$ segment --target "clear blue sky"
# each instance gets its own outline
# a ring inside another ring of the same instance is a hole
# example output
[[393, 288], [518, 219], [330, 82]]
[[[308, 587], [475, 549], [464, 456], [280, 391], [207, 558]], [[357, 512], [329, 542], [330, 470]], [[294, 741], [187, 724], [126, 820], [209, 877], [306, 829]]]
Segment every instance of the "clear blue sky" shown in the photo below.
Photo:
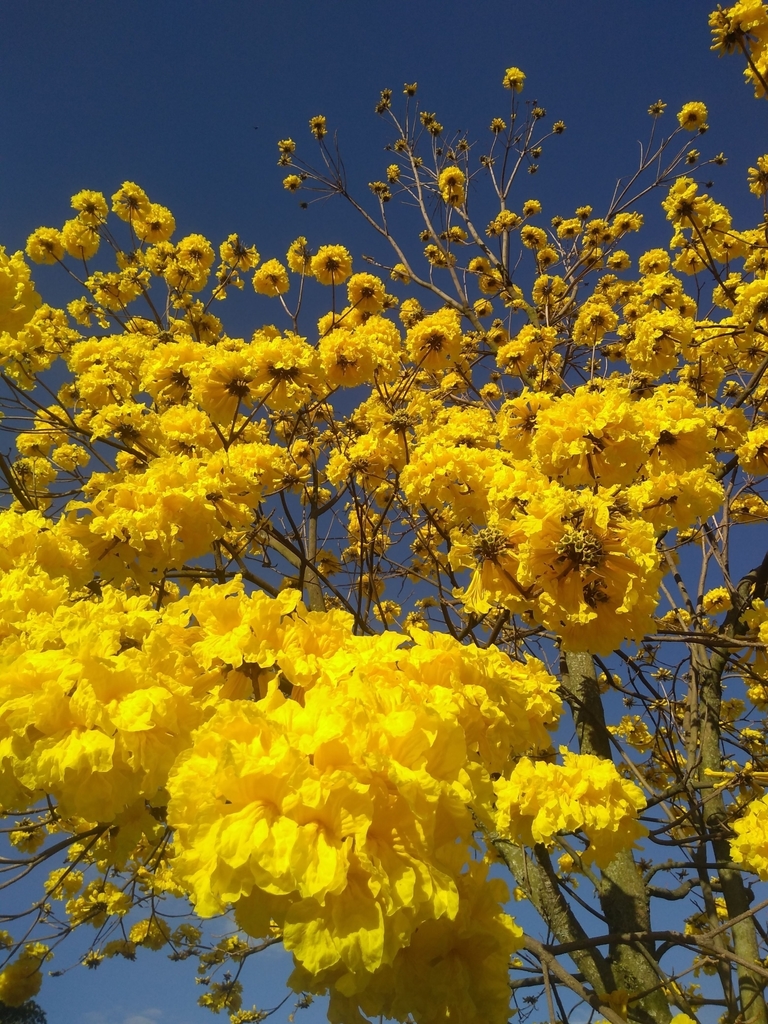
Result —
[[[37, 225], [60, 225], [69, 214], [69, 196], [88, 187], [110, 194], [126, 179], [135, 180], [176, 215], [179, 235], [199, 230], [216, 243], [234, 230], [266, 256], [281, 256], [290, 240], [304, 233], [313, 245], [342, 241], [355, 253], [371, 251], [370, 238], [339, 204], [317, 205], [304, 212], [282, 188], [275, 140], [291, 135], [309, 157], [314, 151], [306, 120], [321, 112], [338, 131], [350, 178], [364, 196], [368, 179], [382, 177], [388, 134], [372, 111], [381, 88], [417, 80], [422, 107], [436, 111], [446, 126], [485, 140], [489, 117], [505, 113], [509, 97], [499, 86], [504, 68], [515, 64], [527, 72], [526, 94], [547, 107], [548, 120], [565, 119], [568, 132], [548, 145], [538, 176], [525, 182], [526, 195], [543, 199], [547, 217], [590, 202], [599, 214], [607, 204], [617, 177], [632, 170], [650, 125], [646, 107], [660, 97], [668, 102], [668, 121], [686, 100], [701, 99], [710, 107], [710, 134], [692, 142], [707, 153], [726, 152], [730, 163], [715, 173], [714, 195], [731, 205], [744, 227], [757, 222], [761, 208], [746, 190], [745, 167], [768, 148], [768, 103], [757, 104], [742, 81], [737, 58], [719, 59], [709, 52], [708, 0], [516, 0], [326, 1], [290, 0], [79, 0], [75, 3], [8, 0], [0, 7], [0, 243], [14, 251]], [[40, 998], [52, 1024], [190, 1024], [215, 1019], [198, 1007], [189, 969], [147, 953], [135, 964], [105, 964], [95, 973], [77, 969], [47, 983]], [[245, 1003], [267, 1004], [284, 960], [273, 954], [250, 971]], [[44, 296], [54, 302], [73, 297], [56, 268], [38, 268], [34, 275]], [[251, 292], [232, 312], [255, 327], [263, 314]], [[660, 212], [647, 227], [646, 246], [663, 243], [669, 235]], [[323, 1015], [312, 1011], [299, 1019], [309, 1024]]]

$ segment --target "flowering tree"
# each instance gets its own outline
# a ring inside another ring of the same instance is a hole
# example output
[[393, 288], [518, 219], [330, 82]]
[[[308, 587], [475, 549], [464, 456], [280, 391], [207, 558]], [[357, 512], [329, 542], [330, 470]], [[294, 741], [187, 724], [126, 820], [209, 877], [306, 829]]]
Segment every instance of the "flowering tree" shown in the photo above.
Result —
[[[543, 222], [540, 202], [520, 196], [524, 171], [535, 171], [544, 141], [566, 128], [523, 99], [524, 72], [507, 69], [508, 113], [492, 119], [487, 149], [449, 135], [407, 84], [402, 115], [384, 90], [376, 110], [393, 124], [392, 161], [367, 203], [354, 199], [321, 115], [309, 123], [320, 150], [317, 166], [301, 160], [292, 139], [278, 143], [287, 190], [349, 200], [394, 255], [357, 272], [345, 247], [294, 241], [283, 264], [232, 235], [218, 249], [197, 233], [173, 242], [174, 216], [128, 181], [111, 197], [80, 191], [64, 228], [37, 228], [26, 245], [33, 263], [61, 264], [78, 293], [64, 310], [41, 303], [22, 253], [0, 257], [0, 359], [12, 448], [0, 457], [6, 505], [0, 516], [0, 798], [12, 850], [0, 863], [8, 887], [43, 866], [38, 897], [23, 913], [6, 913], [0, 1003], [17, 1006], [36, 994], [57, 944], [76, 930], [87, 966], [146, 947], [200, 960], [201, 1003], [245, 1023], [268, 1013], [241, 1009], [245, 964], [276, 942], [292, 952], [298, 1006], [329, 993], [331, 1021], [505, 1022], [512, 1011], [563, 1020], [580, 1004], [613, 1024], [689, 1024], [714, 1005], [727, 1021], [766, 1024], [767, 938], [756, 882], [768, 880], [768, 555], [741, 579], [731, 571], [731, 552], [768, 521], [768, 237], [764, 221], [741, 229], [690, 174], [703, 161], [687, 134], [706, 132], [707, 108], [687, 102], [665, 135], [661, 100], [650, 108], [653, 129], [636, 173], [620, 185], [603, 217], [588, 207]], [[718, 51], [741, 50], [757, 97], [768, 94], [768, 6], [747, 0], [710, 16]], [[226, 334], [218, 302], [245, 283], [275, 300], [282, 327], [262, 326], [247, 340]], [[643, 226], [638, 202], [660, 188], [672, 238], [633, 260], [621, 245]], [[392, 234], [388, 204], [402, 198], [420, 220], [411, 239]], [[767, 207], [768, 155], [749, 170], [749, 188]], [[308, 298], [331, 307], [315, 325], [305, 324]], [[218, 916], [225, 937], [211, 939], [200, 920]], [[509, 914], [510, 887], [520, 902], [522, 927]], [[179, 900], [192, 906], [178, 925]]]

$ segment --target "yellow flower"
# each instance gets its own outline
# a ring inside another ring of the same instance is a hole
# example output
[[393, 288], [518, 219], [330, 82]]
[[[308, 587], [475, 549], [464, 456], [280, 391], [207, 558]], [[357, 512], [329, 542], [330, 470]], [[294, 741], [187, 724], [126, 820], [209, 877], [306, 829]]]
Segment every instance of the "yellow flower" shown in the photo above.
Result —
[[503, 210], [490, 222], [486, 230], [486, 234], [490, 237], [495, 237], [502, 233], [510, 231], [519, 226], [521, 222], [521, 217], [512, 211], [507, 210]]
[[677, 365], [681, 349], [690, 344], [693, 333], [693, 321], [680, 315], [677, 311], [667, 310], [661, 311], [652, 309], [633, 322], [633, 334], [626, 348], [627, 360], [634, 371], [654, 377], [658, 377], [671, 370]]
[[768, 879], [768, 795], [765, 795], [749, 804], [745, 814], [731, 826], [737, 837], [731, 841], [731, 857], [736, 863], [744, 865], [748, 870], [753, 871], [763, 880]]
[[523, 589], [533, 588], [533, 614], [538, 621], [561, 635], [566, 649], [607, 653], [619, 646], [624, 639], [639, 638], [651, 628], [651, 617], [656, 607], [661, 576], [656, 549], [655, 532], [650, 524], [622, 513], [613, 507], [612, 491], [599, 489], [596, 494], [566, 491], [554, 484], [532, 498], [519, 522], [527, 537], [519, 549], [520, 569], [516, 578]]
[[660, 274], [669, 270], [670, 264], [670, 259], [669, 254], [665, 249], [657, 248], [648, 251], [641, 256], [638, 262], [638, 266], [641, 274], [645, 275], [654, 274]]
[[61, 233], [58, 229], [41, 227], [37, 229], [29, 236], [26, 246], [27, 255], [36, 263], [47, 264], [53, 264], [62, 259], [65, 251]]
[[707, 615], [712, 615], [727, 611], [732, 607], [732, 600], [731, 595], [727, 588], [723, 587], [718, 587], [707, 592], [702, 599], [702, 607]]
[[751, 57], [751, 65], [744, 70], [744, 77], [754, 85], [756, 98], [764, 94], [765, 58], [765, 45], [768, 40], [768, 16], [764, 4], [757, 0], [740, 0], [722, 10], [719, 4], [717, 9], [710, 14], [709, 23], [711, 27], [714, 41], [712, 48], [722, 53], [730, 53], [737, 47], [740, 36], [744, 39]]
[[146, 286], [147, 275], [138, 275], [130, 271], [121, 273], [108, 273], [96, 272], [87, 278], [85, 284], [96, 302], [103, 308], [115, 311], [123, 311], [126, 305], [139, 296], [142, 292], [142, 286]]
[[539, 412], [530, 439], [529, 456], [539, 470], [548, 476], [559, 479], [569, 487], [597, 483], [607, 486], [630, 483], [636, 478], [639, 466], [643, 464], [650, 442], [644, 433], [644, 421], [636, 405], [630, 402], [627, 389], [609, 386], [602, 391], [593, 391], [583, 388], [554, 401]]
[[459, 316], [454, 310], [444, 309], [425, 317], [409, 329], [406, 336], [406, 344], [409, 357], [416, 365], [428, 370], [441, 369], [448, 362], [455, 361], [460, 354], [461, 336]]
[[147, 211], [143, 217], [133, 222], [134, 229], [138, 238], [144, 241], [152, 243], [169, 240], [175, 229], [175, 220], [169, 209], [156, 203], [150, 203]]
[[252, 269], [259, 263], [260, 255], [254, 246], [247, 246], [237, 234], [230, 234], [225, 242], [221, 243], [219, 250], [221, 260], [229, 266], [242, 271]]
[[457, 206], [461, 205], [464, 201], [465, 195], [465, 176], [459, 167], [446, 167], [439, 175], [437, 185], [444, 202], [450, 205]]
[[574, 871], [576, 867], [576, 862], [573, 856], [567, 852], [559, 856], [557, 864], [558, 873], [565, 876], [571, 875]]
[[309, 119], [309, 123], [310, 131], [318, 141], [322, 140], [327, 133], [327, 126], [326, 117], [323, 115], [318, 115]]
[[64, 223], [61, 233], [61, 240], [65, 250], [71, 256], [80, 260], [87, 260], [92, 258], [98, 250], [100, 242], [100, 238], [95, 226], [84, 222], [76, 217]]
[[[40, 305], [40, 297], [34, 288], [29, 268], [25, 261], [21, 252], [17, 252], [10, 256], [6, 255], [4, 247], [0, 246], [0, 333], [5, 332], [17, 336], [23, 327], [31, 321], [36, 310]], [[40, 254], [46, 256], [39, 262], [55, 262], [55, 257], [43, 248]]]
[[90, 190], [82, 190], [72, 197], [71, 205], [78, 213], [79, 219], [88, 224], [97, 225], [106, 221], [108, 214], [108, 208], [106, 200], [102, 193]]
[[574, 324], [573, 335], [574, 343], [592, 346], [599, 344], [605, 334], [614, 330], [618, 323], [618, 317], [609, 304], [598, 294], [584, 302]]
[[306, 274], [310, 272], [311, 259], [312, 255], [305, 237], [300, 236], [291, 243], [286, 255], [286, 261], [290, 270], [295, 273]]
[[257, 293], [272, 297], [283, 294], [289, 290], [290, 284], [286, 267], [276, 259], [268, 259], [255, 272], [253, 278], [253, 287]]
[[748, 168], [748, 174], [749, 188], [752, 193], [759, 197], [765, 195], [768, 191], [768, 154], [758, 157], [756, 162], [757, 166]]
[[131, 221], [144, 218], [148, 214], [150, 207], [150, 203], [145, 191], [133, 182], [124, 182], [120, 189], [112, 197], [112, 208], [119, 218], [125, 221]]
[[765, 475], [768, 471], [768, 424], [760, 424], [749, 431], [743, 444], [738, 447], [737, 452], [741, 466], [747, 472], [756, 476]]
[[58, 899], [62, 899], [73, 896], [82, 887], [84, 877], [81, 871], [68, 867], [51, 870], [46, 883], [46, 895]]
[[523, 86], [526, 76], [518, 67], [509, 67], [505, 72], [502, 81], [502, 85], [506, 88], [518, 93], [522, 91]]
[[520, 232], [520, 238], [524, 246], [533, 249], [542, 249], [547, 243], [548, 239], [545, 231], [532, 225], [525, 225]]
[[[201, 271], [209, 271], [215, 259], [215, 253], [209, 241], [203, 236], [199, 234], [191, 234], [181, 239], [176, 248], [176, 258], [180, 266], [195, 274]], [[152, 216], [153, 209], [150, 205], [149, 217]]]
[[[191, 292], [200, 291], [206, 284], [215, 255], [212, 245], [205, 237], [199, 234], [193, 234], [181, 239], [177, 245], [166, 250], [168, 258], [162, 268], [158, 266], [156, 272], [161, 274], [171, 286], [180, 290]], [[160, 241], [155, 244], [153, 252], [158, 253], [164, 251], [162, 246], [170, 246], [167, 242]]]
[[[472, 964], [472, 978], [483, 1006], [508, 1009], [507, 976], [509, 953], [519, 946], [521, 932], [501, 910], [509, 892], [487, 876], [488, 866], [471, 856], [473, 776], [463, 772], [452, 751], [463, 742], [493, 771], [507, 762], [509, 752], [547, 745], [557, 714], [556, 682], [536, 660], [516, 664], [500, 651], [468, 648], [447, 636], [434, 636], [414, 627], [412, 638], [392, 633], [371, 637], [354, 637], [351, 617], [342, 613], [307, 613], [289, 593], [276, 601], [197, 589], [189, 607], [205, 633], [216, 631], [216, 651], [231, 664], [239, 648], [261, 667], [278, 664], [287, 683], [301, 689], [300, 699], [285, 699], [275, 680], [267, 683], [261, 701], [224, 701], [195, 736], [193, 747], [171, 774], [169, 817], [177, 831], [176, 876], [192, 890], [197, 911], [207, 917], [233, 903], [239, 925], [254, 937], [272, 934], [271, 918], [285, 921], [283, 936], [303, 971], [318, 977], [337, 967], [352, 975], [372, 1006], [381, 989], [410, 1001], [413, 980], [442, 989], [448, 981], [433, 950], [486, 937]], [[432, 838], [444, 800], [450, 802], [460, 841], [435, 846]], [[406, 857], [391, 837], [408, 835]]]
[[631, 264], [631, 258], [627, 252], [623, 250], [615, 250], [606, 261], [606, 265], [609, 269], [617, 271], [627, 269]]
[[644, 220], [643, 215], [636, 212], [624, 212], [616, 215], [612, 222], [612, 228], [614, 236], [618, 237], [628, 232], [632, 232], [640, 230]]
[[660, 464], [653, 467], [649, 478], [638, 482], [627, 488], [625, 495], [631, 509], [652, 525], [658, 534], [673, 528], [683, 530], [691, 526], [700, 518], [705, 520], [716, 512], [724, 500], [724, 493], [722, 485], [708, 468], [696, 468], [688, 470], [672, 470]]
[[622, 717], [618, 725], [608, 727], [610, 733], [619, 736], [636, 749], [642, 752], [652, 749], [655, 741], [646, 724], [639, 715], [627, 715]]
[[383, 372], [383, 379], [390, 379], [397, 369], [400, 338], [394, 325], [380, 317], [371, 317], [365, 324], [352, 330], [337, 329], [331, 331], [322, 338], [319, 345], [319, 352], [324, 378], [330, 386], [352, 387], [372, 381], [375, 372], [380, 368]]
[[284, 337], [257, 333], [252, 340], [249, 357], [253, 368], [253, 383], [270, 408], [288, 411], [294, 411], [316, 394], [323, 390], [318, 374], [319, 360], [317, 351], [303, 338], [288, 331]]
[[47, 947], [39, 943], [28, 943], [21, 954], [0, 972], [0, 1003], [10, 1007], [20, 1006], [39, 992], [43, 978], [41, 966], [51, 955]]
[[132, 944], [139, 945], [155, 950], [163, 948], [170, 940], [170, 930], [165, 921], [154, 915], [152, 918], [138, 921], [132, 925], [129, 934], [129, 939]]
[[320, 247], [316, 255], [311, 258], [310, 271], [320, 284], [331, 285], [337, 285], [342, 283], [351, 275], [352, 259], [347, 249], [340, 245], [326, 245]]
[[697, 101], [685, 103], [676, 116], [681, 127], [688, 131], [705, 130], [707, 127], [707, 120], [708, 112], [704, 103]]
[[430, 264], [436, 267], [447, 267], [455, 265], [456, 261], [456, 256], [439, 245], [433, 244], [428, 244], [424, 250], [424, 255]]
[[583, 226], [582, 221], [578, 218], [569, 218], [561, 221], [556, 228], [556, 232], [559, 238], [564, 239], [572, 239], [581, 233]]
[[623, 780], [612, 762], [592, 755], [574, 754], [561, 747], [563, 766], [524, 758], [517, 763], [508, 780], [501, 779], [494, 784], [497, 797], [497, 826], [501, 832], [529, 846], [539, 843], [551, 844], [557, 833], [583, 830], [591, 842], [584, 856], [605, 867], [621, 849], [631, 848], [647, 831], [636, 818], [646, 802], [641, 790], [633, 783]]
[[351, 306], [357, 310], [368, 313], [377, 313], [383, 308], [386, 296], [385, 286], [381, 279], [371, 273], [358, 273], [351, 276], [347, 283], [348, 300]]

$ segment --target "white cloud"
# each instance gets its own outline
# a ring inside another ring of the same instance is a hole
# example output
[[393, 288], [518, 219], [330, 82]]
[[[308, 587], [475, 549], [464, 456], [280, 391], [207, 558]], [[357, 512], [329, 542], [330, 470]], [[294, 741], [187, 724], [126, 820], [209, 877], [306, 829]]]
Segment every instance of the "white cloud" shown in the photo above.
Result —
[[149, 1008], [137, 1013], [131, 1013], [127, 1015], [120, 1013], [116, 1016], [108, 1016], [101, 1012], [95, 1011], [88, 1012], [84, 1016], [85, 1024], [160, 1024], [163, 1014], [161, 1010], [153, 1008]]

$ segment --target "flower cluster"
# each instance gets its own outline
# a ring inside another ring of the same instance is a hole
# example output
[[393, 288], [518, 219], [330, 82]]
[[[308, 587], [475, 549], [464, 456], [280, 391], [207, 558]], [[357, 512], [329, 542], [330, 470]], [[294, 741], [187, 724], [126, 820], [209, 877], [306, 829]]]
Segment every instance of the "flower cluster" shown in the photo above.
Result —
[[[295, 991], [330, 995], [332, 1020], [380, 1016], [422, 1024], [508, 1020], [510, 959], [523, 935], [505, 909], [510, 893], [492, 869], [496, 851], [514, 849], [564, 898], [570, 875], [609, 872], [645, 836], [643, 783], [665, 813], [662, 843], [686, 845], [703, 812], [696, 786], [698, 729], [718, 729], [744, 753], [768, 765], [768, 612], [757, 588], [744, 599], [728, 572], [728, 530], [768, 522], [768, 248], [763, 221], [745, 229], [685, 169], [702, 155], [681, 152], [648, 188], [597, 215], [589, 205], [544, 221], [542, 203], [512, 189], [520, 167], [535, 174], [546, 140], [565, 129], [534, 102], [519, 105], [526, 74], [511, 66], [502, 77], [509, 109], [491, 121], [489, 149], [477, 160], [466, 137], [449, 137], [435, 114], [419, 109], [401, 123], [372, 196], [389, 239], [384, 206], [400, 195], [423, 215], [415, 245], [395, 245], [393, 264], [356, 269], [346, 247], [296, 238], [284, 255], [266, 257], [235, 233], [218, 243], [194, 232], [176, 240], [174, 215], [130, 181], [112, 195], [78, 191], [64, 225], [33, 230], [25, 254], [42, 268], [62, 264], [82, 289], [63, 310], [42, 303], [23, 254], [0, 251], [0, 367], [10, 397], [2, 406], [15, 448], [0, 464], [0, 814], [20, 818], [6, 831], [23, 864], [52, 858], [36, 925], [96, 931], [84, 964], [170, 946], [173, 958], [200, 957], [204, 1005], [245, 1022], [262, 1012], [242, 1010], [240, 971], [249, 954], [279, 940], [293, 954]], [[714, 649], [745, 679], [742, 697], [711, 699], [706, 716], [692, 713], [701, 689], [679, 698], [684, 672], [653, 662], [656, 641], [698, 643], [690, 678]], [[645, 713], [591, 716], [604, 744], [589, 747], [581, 710], [626, 685], [611, 666], [586, 675], [587, 701], [569, 675], [569, 660], [620, 653]], [[0, 1001], [13, 1006], [36, 994], [50, 950], [33, 939], [3, 935]], [[751, 46], [748, 78], [763, 88], [765, 5], [744, 1], [711, 16], [718, 47]], [[734, 811], [733, 861], [768, 878], [764, 799]], [[644, 217], [633, 208], [645, 192], [663, 184], [668, 245], [630, 252]], [[239, 932], [204, 950], [203, 930], [163, 914], [166, 897], [187, 899], [199, 917], [231, 914]], [[679, 571], [678, 550], [695, 541], [722, 573], [691, 600]], [[286, 191], [335, 188], [283, 139], [278, 146]], [[224, 299], [247, 284], [251, 303], [271, 310], [241, 337], [226, 333]], [[708, 129], [704, 103], [684, 104], [668, 140]], [[566, 698], [577, 724], [579, 751], [551, 746]], [[476, 225], [471, 209], [479, 180], [489, 181], [499, 204]], [[768, 195], [766, 156], [748, 171], [753, 196]], [[314, 116], [309, 128], [329, 167], [326, 117]], [[517, 885], [546, 914], [543, 882], [528, 883], [527, 868]], [[635, 995], [620, 985], [605, 999], [624, 1016]], [[670, 569], [684, 599], [677, 607], [664, 578]], [[548, 855], [558, 844], [568, 850], [555, 875]], [[626, 754], [627, 771], [608, 758], [612, 742]], [[384, 90], [376, 111], [391, 114], [392, 90]], [[307, 295], [320, 302], [307, 324]], [[562, 681], [549, 669], [562, 657]]]
[[590, 842], [583, 859], [595, 861], [606, 867], [617, 853], [647, 833], [637, 820], [638, 813], [644, 809], [646, 801], [641, 791], [635, 784], [623, 780], [611, 762], [592, 755], [571, 753], [563, 749], [563, 766], [524, 758], [516, 765], [509, 779], [503, 779], [496, 783], [499, 830], [523, 844], [551, 843], [557, 833], [582, 830]]

